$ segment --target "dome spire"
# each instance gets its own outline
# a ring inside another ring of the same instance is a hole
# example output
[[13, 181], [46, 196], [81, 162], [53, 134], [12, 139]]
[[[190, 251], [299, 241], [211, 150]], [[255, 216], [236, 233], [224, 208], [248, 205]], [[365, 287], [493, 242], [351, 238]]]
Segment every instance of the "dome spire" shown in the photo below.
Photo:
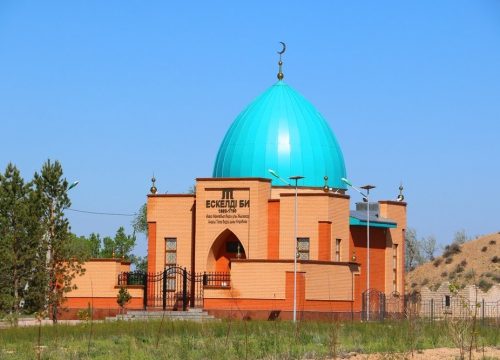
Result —
[[286, 45], [284, 42], [280, 42], [280, 43], [282, 46], [282, 50], [277, 52], [279, 55], [279, 61], [278, 63], [279, 67], [279, 71], [277, 75], [278, 80], [281, 81], [284, 77], [284, 75], [282, 71], [282, 66], [283, 64], [282, 59], [281, 59], [286, 50]]

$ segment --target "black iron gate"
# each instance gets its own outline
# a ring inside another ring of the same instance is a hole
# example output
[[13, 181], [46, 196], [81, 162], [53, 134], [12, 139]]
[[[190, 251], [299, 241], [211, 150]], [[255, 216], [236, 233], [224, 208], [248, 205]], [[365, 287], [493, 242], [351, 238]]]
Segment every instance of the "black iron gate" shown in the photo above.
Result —
[[367, 320], [383, 320], [385, 317], [386, 306], [386, 302], [385, 293], [375, 289], [370, 289], [362, 293], [362, 311], [361, 318], [366, 321]]
[[164, 310], [187, 310], [187, 308], [203, 307], [203, 274], [193, 274], [189, 272], [184, 268], [175, 266], [158, 273], [126, 272], [119, 274], [118, 285], [142, 285], [144, 289], [144, 308], [160, 308]]

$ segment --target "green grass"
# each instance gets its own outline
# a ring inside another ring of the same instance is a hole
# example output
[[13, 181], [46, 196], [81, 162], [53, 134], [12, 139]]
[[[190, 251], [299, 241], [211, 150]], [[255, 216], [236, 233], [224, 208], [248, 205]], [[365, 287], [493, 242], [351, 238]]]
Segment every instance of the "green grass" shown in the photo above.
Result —
[[[297, 328], [290, 322], [243, 321], [199, 323], [165, 321], [160, 329], [160, 321], [138, 322], [122, 322], [93, 324], [93, 333], [89, 349], [88, 344], [90, 326], [86, 324], [75, 326], [62, 325], [42, 327], [40, 344], [45, 347], [41, 354], [41, 359], [111, 359], [115, 360], [132, 359], [277, 359], [325, 358], [332, 356], [334, 339], [337, 339], [337, 354], [354, 351], [361, 353], [384, 352], [406, 352], [411, 350], [438, 347], [454, 347], [447, 324], [438, 322], [431, 323], [427, 322], [409, 323], [405, 321], [378, 323], [345, 323], [301, 322]], [[36, 359], [36, 348], [38, 336], [38, 327], [30, 328], [14, 328], [0, 330], [0, 359]], [[498, 329], [494, 327], [479, 327], [480, 343], [486, 345], [498, 345], [499, 339]]]

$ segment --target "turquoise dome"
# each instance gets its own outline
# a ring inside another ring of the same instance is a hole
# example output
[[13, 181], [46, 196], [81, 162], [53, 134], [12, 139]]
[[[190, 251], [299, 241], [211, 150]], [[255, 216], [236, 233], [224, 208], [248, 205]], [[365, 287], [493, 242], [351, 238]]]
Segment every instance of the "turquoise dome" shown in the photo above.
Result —
[[333, 133], [325, 120], [312, 104], [283, 81], [278, 81], [248, 106], [234, 121], [226, 134], [218, 152], [213, 171], [213, 178], [230, 178], [251, 177], [272, 178], [272, 185], [284, 185], [282, 181], [272, 176], [268, 170], [272, 169], [288, 182], [288, 177], [300, 175], [306, 177], [299, 181], [299, 186], [307, 186], [320, 187], [324, 186], [324, 175], [328, 176], [328, 186], [338, 188], [346, 188], [340, 179], [346, 176], [343, 154]]

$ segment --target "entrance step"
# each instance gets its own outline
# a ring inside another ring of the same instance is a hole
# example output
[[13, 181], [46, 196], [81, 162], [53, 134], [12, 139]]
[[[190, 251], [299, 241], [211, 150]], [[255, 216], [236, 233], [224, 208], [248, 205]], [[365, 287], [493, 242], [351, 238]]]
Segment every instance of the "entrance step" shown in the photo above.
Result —
[[210, 315], [205, 311], [201, 309], [194, 308], [187, 311], [171, 311], [151, 310], [147, 311], [139, 310], [131, 310], [127, 312], [127, 314], [122, 315], [118, 315], [114, 317], [106, 317], [106, 320], [110, 321], [123, 320], [127, 320], [131, 321], [136, 320], [157, 320], [163, 318], [169, 320], [179, 320], [199, 322], [210, 321], [216, 320], [214, 316]]

